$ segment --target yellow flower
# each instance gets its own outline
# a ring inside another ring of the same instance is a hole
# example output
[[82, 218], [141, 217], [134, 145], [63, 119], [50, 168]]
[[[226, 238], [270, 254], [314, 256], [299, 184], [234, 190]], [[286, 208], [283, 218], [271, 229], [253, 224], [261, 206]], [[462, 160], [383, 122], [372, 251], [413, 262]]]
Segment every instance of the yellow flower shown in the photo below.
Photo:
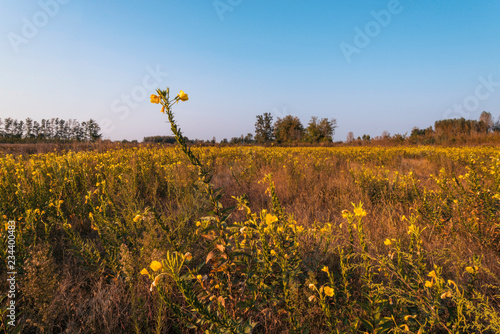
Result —
[[304, 231], [304, 227], [302, 226], [297, 226], [297, 232], [302, 233]]
[[307, 299], [311, 302], [313, 302], [315, 300], [315, 296], [313, 295], [312, 295]]
[[384, 242], [385, 245], [388, 246], [392, 244], [392, 241], [388, 239], [387, 238]]
[[326, 273], [329, 273], [329, 268], [326, 266], [325, 266], [320, 270]]
[[434, 270], [430, 271], [432, 272], [429, 272], [428, 276], [430, 277], [438, 279], [437, 278], [437, 276]]
[[452, 297], [452, 295], [451, 291], [448, 290], [447, 292], [443, 293], [440, 297], [441, 299], [450, 298]]
[[325, 294], [330, 297], [334, 296], [334, 290], [328, 286], [325, 286], [324, 289]]
[[350, 217], [351, 215], [351, 214], [348, 210], [344, 210], [340, 213], [342, 213], [342, 217], [346, 219]]
[[188, 94], [184, 93], [184, 92], [182, 89], [177, 96], [181, 101], [187, 101], [188, 99]]
[[203, 278], [202, 275], [198, 275], [196, 276], [197, 280], [201, 282]]
[[476, 266], [472, 267], [468, 266], [470, 267], [466, 267], [465, 269], [468, 273], [473, 274], [478, 270], [478, 267]]
[[150, 97], [151, 104], [152, 103], [159, 104], [161, 100], [160, 97], [154, 94], [153, 93]]
[[426, 281], [425, 283], [425, 287], [426, 287], [430, 288], [434, 285], [432, 281]]
[[315, 285], [311, 283], [311, 284], [308, 285], [309, 290], [310, 289], [314, 289], [315, 287]]
[[276, 254], [275, 250], [271, 250], [270, 254], [273, 256], [276, 256]]
[[406, 233], [410, 234], [415, 232], [415, 225], [413, 224], [411, 224], [408, 229], [408, 232]]
[[184, 256], [184, 257], [186, 260], [187, 261], [191, 261], [192, 257], [192, 254], [189, 252], [187, 252]]
[[273, 215], [268, 213], [265, 218], [267, 224], [269, 225], [279, 220], [278, 219], [277, 217]]
[[355, 216], [359, 217], [363, 217], [366, 216], [366, 212], [362, 207], [358, 207], [354, 209], [354, 212]]
[[141, 215], [136, 215], [133, 220], [136, 224], [142, 217]]
[[160, 262], [156, 261], [152, 261], [150, 265], [151, 269], [154, 269], [152, 270], [157, 271], [161, 269], [162, 268], [162, 264]]
[[145, 267], [140, 273], [142, 275], [149, 275], [149, 273]]

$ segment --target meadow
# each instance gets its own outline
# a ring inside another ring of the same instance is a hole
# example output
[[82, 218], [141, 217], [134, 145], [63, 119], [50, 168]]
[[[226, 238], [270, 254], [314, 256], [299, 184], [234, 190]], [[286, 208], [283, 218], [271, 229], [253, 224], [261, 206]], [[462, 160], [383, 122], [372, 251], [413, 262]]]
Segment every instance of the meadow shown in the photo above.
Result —
[[[169, 109], [167, 113], [179, 146], [156, 145], [19, 155], [5, 154], [0, 157], [0, 204], [2, 269], [0, 273], [1, 329], [6, 332], [29, 333], [470, 333], [500, 333], [500, 149], [496, 147], [257, 147], [187, 147]], [[9, 296], [9, 270], [16, 270], [15, 297]], [[10, 325], [8, 305], [15, 300], [15, 326]], [[15, 234], [15, 253], [8, 247], [11, 234]], [[8, 267], [9, 255], [15, 257], [14, 269]]]

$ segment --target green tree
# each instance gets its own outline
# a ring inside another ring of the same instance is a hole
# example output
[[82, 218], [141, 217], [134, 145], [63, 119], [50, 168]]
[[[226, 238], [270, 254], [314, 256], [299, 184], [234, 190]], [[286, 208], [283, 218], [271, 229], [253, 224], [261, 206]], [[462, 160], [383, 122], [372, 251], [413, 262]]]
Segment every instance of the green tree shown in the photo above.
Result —
[[319, 122], [317, 117], [313, 116], [306, 129], [306, 140], [311, 143], [328, 142], [332, 142], [336, 126], [337, 127], [335, 119], [328, 120], [327, 118], [322, 118]]
[[265, 143], [273, 141], [274, 137], [274, 128], [272, 123], [273, 121], [273, 116], [269, 113], [265, 113], [262, 115], [257, 115], [257, 120], [255, 124], [255, 138], [256, 142], [261, 143]]
[[89, 121], [85, 123], [85, 129], [87, 140], [93, 141], [94, 142], [101, 138], [102, 135], [99, 133], [101, 129], [97, 122], [92, 119], [89, 120]]
[[274, 137], [278, 143], [283, 143], [294, 142], [302, 140], [304, 132], [304, 128], [298, 117], [290, 115], [288, 115], [282, 118], [278, 118], [274, 125]]

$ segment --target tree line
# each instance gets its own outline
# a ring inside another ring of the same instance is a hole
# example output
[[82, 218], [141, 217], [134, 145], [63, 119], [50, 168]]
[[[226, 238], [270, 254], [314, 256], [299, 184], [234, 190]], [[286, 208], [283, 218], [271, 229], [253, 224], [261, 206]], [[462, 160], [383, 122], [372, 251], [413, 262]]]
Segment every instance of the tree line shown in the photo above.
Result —
[[[235, 145], [242, 144], [269, 144], [273, 143], [282, 144], [296, 144], [301, 142], [312, 143], [331, 143], [337, 127], [336, 119], [319, 118], [313, 116], [306, 127], [302, 124], [299, 118], [291, 115], [287, 115], [281, 118], [279, 117], [273, 123], [273, 117], [269, 112], [256, 116], [255, 129], [255, 135], [250, 133], [229, 139], [225, 138], [220, 141], [220, 144], [231, 144]], [[151, 136], [149, 137], [144, 137], [143, 142], [150, 143], [164, 143], [171, 144], [175, 143], [175, 137], [171, 136]], [[192, 140], [187, 141], [194, 144], [217, 144], [215, 137], [213, 139], [204, 141], [196, 139]]]
[[279, 116], [273, 124], [273, 116], [269, 113], [263, 113], [265, 114], [256, 116], [255, 131], [255, 141], [258, 143], [268, 143], [275, 142], [280, 144], [287, 143], [293, 143], [304, 142], [313, 143], [332, 142], [337, 124], [335, 119], [320, 118], [313, 116], [306, 127], [303, 126], [299, 118], [291, 115], [287, 115], [281, 118]]
[[413, 128], [413, 129], [409, 138], [411, 142], [418, 142], [422, 141], [429, 144], [443, 142], [455, 141], [456, 139], [480, 135], [485, 135], [492, 132], [500, 132], [500, 119], [495, 123], [491, 113], [483, 111], [478, 120], [464, 119], [465, 118], [439, 120], [434, 123], [434, 128], [430, 127], [426, 129]]
[[496, 142], [500, 131], [500, 119], [495, 122], [490, 112], [483, 111], [478, 120], [466, 119], [462, 118], [441, 120], [435, 121], [434, 125], [424, 129], [416, 127], [413, 128], [410, 135], [404, 134], [396, 134], [391, 136], [388, 131], [384, 131], [381, 136], [372, 138], [368, 135], [355, 138], [351, 131], [347, 136], [347, 143], [351, 143], [355, 145], [360, 145], [369, 144], [374, 145], [387, 143], [400, 144], [406, 143], [411, 144], [423, 144], [427, 145], [438, 144], [449, 144], [481, 142]]
[[10, 118], [0, 119], [0, 142], [7, 143], [38, 142], [46, 142], [89, 141], [95, 142], [102, 137], [98, 123], [92, 119], [81, 123], [74, 119], [66, 120], [58, 118], [43, 119], [39, 122], [28, 117], [24, 121]]

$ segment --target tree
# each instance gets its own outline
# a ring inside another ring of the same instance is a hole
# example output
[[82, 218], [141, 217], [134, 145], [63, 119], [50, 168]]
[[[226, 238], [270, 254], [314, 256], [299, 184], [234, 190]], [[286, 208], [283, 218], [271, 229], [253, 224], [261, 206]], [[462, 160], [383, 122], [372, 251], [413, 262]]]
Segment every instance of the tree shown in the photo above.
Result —
[[33, 137], [35, 138], [39, 138], [40, 136], [40, 126], [39, 122], [35, 121], [33, 123]]
[[256, 115], [257, 120], [255, 124], [255, 140], [259, 143], [265, 143], [273, 141], [274, 137], [274, 128], [272, 124], [273, 116], [269, 113], [265, 113], [262, 115]]
[[274, 137], [278, 143], [283, 143], [300, 141], [303, 137], [304, 132], [304, 128], [298, 117], [290, 115], [288, 115], [282, 118], [278, 118], [274, 125]]
[[348, 143], [353, 142], [354, 140], [354, 136], [353, 132], [349, 132], [346, 139]]
[[500, 132], [500, 115], [497, 121], [498, 122], [495, 122], [492, 128], [493, 131]]
[[252, 144], [254, 140], [253, 139], [253, 134], [251, 133], [247, 133], [247, 134], [244, 139], [244, 142], [250, 144], [251, 142]]
[[306, 129], [306, 135], [307, 141], [312, 143], [327, 142], [332, 142], [336, 126], [337, 127], [335, 119], [328, 120], [327, 118], [322, 118], [319, 122], [317, 117], [313, 116]]
[[32, 138], [34, 137], [33, 130], [33, 121], [32, 119], [28, 117], [25, 121], [25, 128], [23, 129], [25, 137], [28, 138]]
[[480, 114], [479, 122], [482, 122], [485, 129], [482, 131], [487, 132], [488, 132], [493, 128], [494, 124], [493, 118], [491, 113], [484, 111]]
[[100, 127], [97, 122], [92, 119], [91, 119], [87, 122], [86, 123], [86, 128], [85, 126], [86, 131], [87, 139], [94, 142], [101, 138], [102, 136], [99, 132], [101, 131]]

